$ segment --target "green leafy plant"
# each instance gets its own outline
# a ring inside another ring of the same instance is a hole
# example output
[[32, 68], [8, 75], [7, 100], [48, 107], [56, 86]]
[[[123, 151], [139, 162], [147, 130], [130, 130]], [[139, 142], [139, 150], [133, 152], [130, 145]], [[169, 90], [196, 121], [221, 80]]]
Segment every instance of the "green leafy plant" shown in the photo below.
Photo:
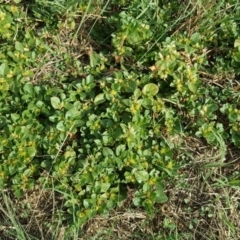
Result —
[[[187, 136], [195, 136], [225, 150], [225, 144], [231, 142], [238, 148], [240, 143], [239, 124], [240, 118], [238, 86], [239, 64], [239, 25], [236, 16], [240, 8], [234, 8], [232, 13], [228, 13], [228, 1], [223, 1], [221, 6], [210, 4], [190, 1], [188, 5], [173, 1], [169, 3], [165, 1], [122, 1], [117, 5], [108, 1], [81, 1], [34, 1], [28, 6], [20, 1], [0, 5], [0, 19], [2, 26], [0, 30], [0, 121], [1, 141], [0, 188], [11, 188], [19, 197], [40, 184], [46, 188], [53, 188], [64, 196], [64, 206], [74, 222], [82, 224], [97, 214], [104, 214], [121, 203], [126, 197], [126, 190], [129, 186], [135, 190], [132, 199], [134, 206], [145, 208], [148, 213], [152, 213], [154, 206], [169, 201], [165, 191], [166, 184], [177, 176], [181, 164], [178, 158], [182, 140]], [[165, 227], [173, 230], [177, 227], [165, 219]], [[229, 184], [237, 184], [239, 179], [232, 179]], [[216, 23], [209, 23], [208, 13]], [[220, 11], [221, 17], [213, 12]], [[209, 11], [214, 6], [215, 11]], [[96, 36], [100, 38], [96, 43]]]

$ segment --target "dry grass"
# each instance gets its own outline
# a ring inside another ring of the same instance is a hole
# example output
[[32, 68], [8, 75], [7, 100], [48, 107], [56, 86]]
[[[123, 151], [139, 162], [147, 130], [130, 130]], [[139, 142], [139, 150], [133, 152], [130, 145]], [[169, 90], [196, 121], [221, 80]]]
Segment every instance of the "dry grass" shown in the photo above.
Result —
[[[33, 69], [34, 75], [31, 81], [35, 84], [39, 84], [43, 82], [57, 84], [59, 84], [62, 77], [72, 75], [76, 72], [76, 77], [84, 77], [85, 75], [78, 69], [76, 69], [75, 62], [80, 61], [82, 66], [89, 65], [89, 56], [93, 50], [96, 50], [100, 48], [99, 44], [92, 39], [89, 35], [91, 29], [95, 23], [102, 24], [104, 17], [98, 14], [98, 9], [96, 9], [96, 14], [90, 14], [84, 17], [82, 12], [76, 12], [72, 17], [75, 22], [75, 27], [70, 28], [67, 22], [68, 16], [62, 17], [67, 19], [62, 23], [56, 31], [55, 33], [49, 32], [44, 30], [44, 28], [38, 29], [39, 35], [40, 40], [48, 44], [40, 47], [47, 49], [46, 53], [39, 56], [36, 62], [37, 64], [35, 69]], [[79, 26], [81, 26], [81, 31], [77, 31]], [[70, 60], [66, 62], [66, 57]], [[61, 64], [61, 68], [59, 67]], [[64, 69], [62, 69], [64, 65]]]
[[[132, 202], [129, 200], [127, 205], [113, 211], [106, 217], [96, 217], [88, 222], [84, 227], [85, 240], [95, 236], [102, 236], [102, 239], [112, 239], [116, 235], [120, 239], [198, 239], [213, 239], [226, 240], [239, 239], [240, 225], [240, 218], [238, 214], [239, 210], [240, 192], [239, 188], [235, 188], [222, 183], [223, 179], [227, 179], [235, 172], [239, 172], [240, 168], [239, 160], [240, 151], [236, 149], [229, 149], [225, 157], [224, 166], [208, 168], [207, 165], [216, 163], [218, 165], [220, 160], [219, 155], [219, 150], [215, 149], [196, 139], [191, 138], [185, 141], [185, 147], [193, 158], [185, 166], [181, 168], [179, 174], [175, 180], [167, 185], [166, 190], [169, 199], [168, 203], [155, 205], [153, 215], [149, 216], [141, 209], [137, 209], [132, 205], [128, 203]], [[173, 238], [166, 238], [171, 235]], [[191, 140], [191, 145], [188, 144]]]
[[[142, 208], [136, 208], [132, 203], [132, 198], [134, 195], [134, 189], [128, 189], [128, 198], [123, 202], [121, 206], [113, 210], [106, 216], [97, 216], [91, 219], [83, 226], [79, 226], [79, 230], [78, 239], [161, 239], [194, 239], [198, 240], [211, 239], [226, 240], [239, 239], [240, 225], [239, 208], [240, 196], [240, 191], [239, 187], [229, 186], [227, 180], [240, 171], [240, 151], [237, 149], [229, 148], [226, 153], [224, 162], [222, 163], [218, 150], [195, 138], [186, 138], [182, 146], [182, 152], [187, 151], [189, 158], [185, 162], [181, 168], [177, 177], [173, 181], [166, 183], [166, 193], [169, 199], [168, 203], [162, 204], [156, 204], [153, 210], [153, 214], [150, 217]], [[58, 211], [64, 212], [62, 195], [53, 191], [36, 188], [35, 190], [26, 192], [22, 199], [17, 199], [9, 192], [4, 193], [5, 198], [2, 198], [0, 208], [1, 225], [0, 230], [1, 239], [16, 239], [16, 237], [10, 237], [9, 232], [17, 232], [11, 218], [11, 211], [15, 221], [22, 229], [26, 236], [32, 236], [26, 239], [64, 239], [75, 239], [71, 235], [70, 226], [59, 217]]]
[[[231, 187], [227, 184], [223, 183], [224, 179], [228, 179], [234, 172], [238, 172], [240, 168], [239, 161], [240, 152], [237, 150], [229, 149], [225, 157], [226, 157], [223, 165], [218, 157], [218, 152], [210, 147], [202, 145], [197, 152], [193, 151], [193, 160], [180, 170], [182, 172], [178, 176], [173, 185], [170, 184], [167, 188], [169, 199], [169, 201], [175, 221], [179, 220], [183, 229], [182, 232], [190, 232], [192, 236], [191, 239], [238, 239], [239, 225], [239, 215], [238, 217], [240, 193], [239, 189]], [[216, 167], [207, 167], [209, 164], [214, 165], [215, 162]]]
[[[15, 234], [18, 236], [17, 232], [19, 227], [27, 239], [47, 239], [52, 239], [57, 229], [57, 224], [59, 219], [57, 219], [57, 210], [62, 208], [62, 197], [54, 191], [45, 190], [38, 188], [31, 191], [26, 191], [23, 197], [19, 198], [14, 197], [14, 194], [10, 191], [3, 193], [1, 198], [0, 211], [0, 222], [1, 220], [0, 235], [2, 237], [6, 237], [6, 239], [16, 239]], [[13, 215], [14, 219], [10, 219], [11, 214]], [[12, 231], [13, 236], [8, 235]], [[14, 220], [16, 224], [13, 223]]]

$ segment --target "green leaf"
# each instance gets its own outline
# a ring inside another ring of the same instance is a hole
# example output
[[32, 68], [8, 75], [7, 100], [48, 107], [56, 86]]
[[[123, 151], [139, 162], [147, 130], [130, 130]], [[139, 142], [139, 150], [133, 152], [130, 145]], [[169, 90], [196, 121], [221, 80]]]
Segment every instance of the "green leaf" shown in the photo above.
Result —
[[232, 141], [236, 146], [240, 146], [240, 134], [238, 132], [232, 131]]
[[235, 40], [234, 45], [235, 48], [240, 46], [240, 38], [239, 38]]
[[123, 144], [119, 145], [118, 145], [116, 149], [116, 155], [119, 156], [121, 152], [125, 151], [126, 150], [126, 146]]
[[151, 109], [153, 105], [154, 104], [153, 99], [148, 98], [144, 98], [142, 101], [142, 105], [144, 108]]
[[27, 147], [27, 152], [29, 157], [33, 158], [36, 154], [36, 148], [34, 147]]
[[12, 113], [11, 116], [12, 121], [15, 123], [17, 122], [17, 121], [20, 117], [20, 115], [16, 113]]
[[51, 104], [54, 109], [59, 109], [60, 99], [57, 97], [51, 97]]
[[229, 113], [228, 117], [231, 122], [234, 122], [238, 120], [238, 113], [234, 112], [230, 112], [232, 113]]
[[210, 114], [211, 113], [215, 111], [218, 110], [218, 105], [214, 103], [212, 103], [208, 105], [207, 108]]
[[92, 113], [89, 117], [89, 118], [90, 121], [94, 121], [98, 118], [97, 115], [93, 114]]
[[139, 183], [146, 182], [148, 180], [149, 176], [148, 172], [147, 172], [143, 170], [141, 171], [136, 171], [135, 170], [134, 175], [136, 179]]
[[192, 42], [197, 43], [201, 40], [201, 35], [197, 32], [193, 34], [190, 39]]
[[105, 119], [101, 120], [101, 125], [105, 127], [107, 130], [107, 128], [111, 128], [113, 125], [114, 124], [112, 120], [107, 118], [108, 119]]
[[7, 123], [7, 118], [3, 116], [0, 116], [0, 128], [4, 127]]
[[106, 157], [110, 156], [114, 156], [114, 152], [109, 148], [108, 147], [104, 147], [103, 150], [103, 155]]
[[195, 93], [197, 89], [197, 84], [192, 82], [188, 82], [188, 87], [191, 92]]
[[[153, 210], [153, 200], [151, 199], [146, 199], [143, 203], [144, 208], [145, 206], [145, 210], [149, 213], [147, 214], [151, 214]], [[154, 196], [151, 197], [154, 199]], [[153, 195], [153, 193], [150, 194]]]
[[216, 138], [214, 133], [212, 130], [211, 132], [204, 134], [204, 136], [206, 139], [208, 143], [213, 143], [214, 142]]
[[179, 119], [178, 119], [175, 121], [174, 132], [179, 134], [183, 133], [183, 127]]
[[135, 91], [137, 87], [137, 82], [135, 81], [131, 81], [127, 83], [129, 84], [126, 85], [126, 92], [129, 92], [130, 93]]
[[134, 197], [133, 200], [133, 204], [136, 206], [140, 206], [141, 200], [139, 197]]
[[67, 159], [74, 159], [76, 156], [76, 152], [75, 151], [71, 149], [72, 150], [67, 151], [64, 153], [64, 157]]
[[8, 74], [9, 70], [7, 63], [2, 63], [0, 66], [0, 75], [4, 76]]
[[76, 118], [79, 118], [80, 116], [80, 111], [79, 111], [74, 108], [73, 108], [69, 110], [68, 110], [65, 115], [65, 118], [68, 119], [72, 119], [72, 120]]
[[127, 106], [130, 106], [131, 102], [131, 100], [127, 99], [125, 99], [121, 101]]
[[23, 196], [23, 190], [17, 185], [13, 185], [13, 189], [15, 194], [17, 198], [19, 198]]
[[123, 163], [122, 159], [117, 157], [114, 157], [112, 158], [117, 165], [119, 170], [121, 170], [123, 167]]
[[102, 93], [100, 94], [99, 94], [95, 97], [94, 102], [95, 106], [96, 105], [100, 104], [106, 101], [105, 96], [105, 95], [106, 94]]
[[155, 201], [158, 203], [163, 203], [167, 201], [168, 201], [168, 197], [164, 194], [166, 193], [155, 191], [156, 193], [156, 197]]
[[24, 47], [23, 44], [17, 41], [15, 43], [15, 49], [18, 51], [23, 52], [24, 51]]
[[74, 1], [70, 1], [67, 5], [67, 8], [69, 8], [79, 3], [79, 0], [72, 0]]
[[149, 182], [145, 182], [143, 185], [143, 192], [145, 193], [149, 191], [151, 187], [148, 183]]
[[107, 192], [111, 185], [110, 183], [101, 183], [101, 191], [103, 192]]
[[141, 90], [138, 88], [136, 88], [134, 92], [134, 96], [135, 98], [139, 98], [142, 94]]
[[86, 79], [86, 84], [89, 84], [94, 83], [94, 77], [92, 75], [88, 75]]
[[85, 208], [89, 208], [89, 199], [84, 199], [83, 202], [83, 204]]
[[128, 36], [127, 40], [131, 45], [136, 44], [141, 41], [141, 39], [139, 35], [135, 32], [133, 33], [132, 34]]
[[59, 131], [64, 132], [65, 132], [66, 128], [65, 130], [64, 122], [62, 121], [58, 122], [58, 123], [56, 127]]
[[57, 122], [58, 118], [58, 116], [54, 115], [52, 116], [50, 116], [49, 119], [51, 122]]
[[92, 52], [89, 54], [90, 60], [90, 65], [91, 67], [95, 67], [99, 64], [100, 60], [100, 58], [98, 54], [94, 52]]
[[236, 179], [229, 181], [229, 185], [234, 186], [240, 186], [240, 179]]
[[85, 124], [86, 123], [82, 120], [78, 119], [74, 121], [74, 125], [75, 127], [79, 127]]
[[34, 92], [34, 90], [32, 84], [28, 83], [24, 85], [23, 89], [25, 93], [33, 94]]
[[150, 96], [154, 96], [158, 93], [159, 89], [159, 88], [156, 84], [150, 83], [148, 84], [147, 84], [144, 86], [142, 91], [144, 95]]
[[37, 101], [36, 106], [36, 107], [41, 108], [44, 106], [44, 102], [42, 101]]
[[52, 166], [52, 161], [48, 160], [43, 160], [41, 163], [41, 167], [43, 168], [50, 169]]

